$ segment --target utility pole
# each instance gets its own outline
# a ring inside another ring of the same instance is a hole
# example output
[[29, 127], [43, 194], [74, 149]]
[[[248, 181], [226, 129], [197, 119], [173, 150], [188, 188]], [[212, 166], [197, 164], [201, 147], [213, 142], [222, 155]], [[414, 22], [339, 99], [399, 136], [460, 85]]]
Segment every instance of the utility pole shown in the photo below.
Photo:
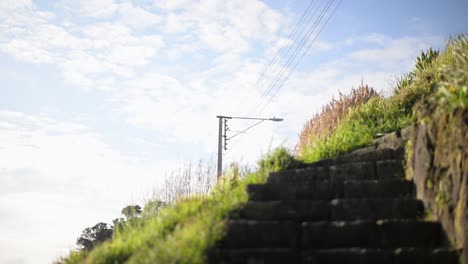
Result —
[[[218, 144], [218, 154], [217, 177], [218, 181], [222, 174], [222, 162], [223, 146], [225, 151], [227, 149], [227, 141], [237, 136], [251, 128], [265, 121], [269, 121], [280, 122], [284, 120], [281, 118], [262, 118], [242, 117], [220, 116], [216, 116], [219, 120]], [[256, 120], [260, 121], [252, 125], [241, 131], [229, 138], [227, 136], [227, 131], [229, 131], [227, 124], [228, 119], [239, 119]], [[223, 142], [223, 137], [224, 139], [224, 145]]]
[[217, 117], [219, 120], [218, 146], [218, 156], [217, 173], [217, 177], [218, 179], [221, 177], [222, 173], [222, 147], [223, 149], [222, 142], [223, 124], [223, 117], [221, 116], [217, 116]]

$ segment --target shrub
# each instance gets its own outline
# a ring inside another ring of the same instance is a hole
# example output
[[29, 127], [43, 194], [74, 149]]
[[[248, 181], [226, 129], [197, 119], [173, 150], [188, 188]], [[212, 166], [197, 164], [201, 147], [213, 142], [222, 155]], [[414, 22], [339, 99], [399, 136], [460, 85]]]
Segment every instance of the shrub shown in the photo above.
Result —
[[357, 88], [351, 90], [350, 94], [346, 95], [339, 93], [339, 99], [337, 100], [332, 99], [332, 102], [323, 107], [321, 112], [315, 115], [305, 124], [300, 134], [300, 138], [299, 143], [296, 148], [296, 152], [300, 155], [304, 155], [304, 153], [310, 145], [317, 141], [319, 141], [328, 136], [333, 134], [341, 120], [351, 112], [354, 109], [367, 102], [372, 98], [381, 96], [372, 88], [362, 85]]
[[279, 147], [273, 151], [268, 153], [262, 157], [262, 159], [258, 161], [258, 167], [259, 165], [258, 173], [266, 177], [269, 172], [275, 172], [281, 170], [289, 169], [293, 169], [301, 166], [302, 163], [293, 156], [290, 151], [283, 147]]
[[438, 79], [442, 80], [436, 85], [437, 89], [435, 99], [439, 105], [443, 106], [449, 110], [454, 110], [458, 108], [465, 109], [468, 107], [468, 86], [467, 82], [468, 78], [468, 38], [464, 35], [460, 35], [455, 39], [450, 41], [450, 49], [449, 51], [452, 55], [453, 59], [453, 63], [447, 64], [440, 66]]

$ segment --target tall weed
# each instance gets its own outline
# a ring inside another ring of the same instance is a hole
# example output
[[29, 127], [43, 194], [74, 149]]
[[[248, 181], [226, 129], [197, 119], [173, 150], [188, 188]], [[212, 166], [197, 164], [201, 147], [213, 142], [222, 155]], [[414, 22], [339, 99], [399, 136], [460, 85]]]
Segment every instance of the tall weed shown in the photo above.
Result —
[[321, 112], [315, 115], [309, 120], [305, 124], [300, 134], [299, 142], [296, 148], [296, 152], [300, 155], [304, 155], [310, 145], [314, 145], [318, 141], [329, 136], [334, 133], [336, 129], [344, 117], [345, 117], [353, 110], [364, 104], [372, 98], [381, 97], [374, 89], [367, 86], [362, 85], [357, 88], [351, 90], [350, 94], [342, 94], [340, 91], [338, 100], [333, 99], [330, 103], [326, 105], [322, 108]]

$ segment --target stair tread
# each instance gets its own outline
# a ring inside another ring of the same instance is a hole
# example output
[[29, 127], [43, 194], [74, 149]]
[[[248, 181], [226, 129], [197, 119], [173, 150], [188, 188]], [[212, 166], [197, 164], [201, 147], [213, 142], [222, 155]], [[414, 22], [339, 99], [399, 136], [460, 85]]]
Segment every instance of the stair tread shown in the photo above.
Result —
[[321, 200], [288, 200], [266, 201], [248, 201], [238, 212], [238, 216], [245, 219], [270, 219], [285, 220], [289, 219], [294, 220], [344, 220], [367, 219], [399, 219], [418, 218], [422, 216], [423, 212], [423, 205], [421, 201], [413, 198], [383, 198], [355, 199], [343, 198], [345, 199]]
[[421, 263], [440, 264], [457, 264], [459, 251], [454, 249], [441, 247], [437, 248], [418, 248], [410, 247], [393, 249], [375, 248], [355, 248], [344, 248], [324, 249], [296, 251], [289, 248], [252, 248], [230, 249], [219, 249], [212, 253], [213, 262], [218, 263], [315, 263], [346, 263], [373, 264], [377, 263], [392, 264], [403, 264], [408, 263], [417, 264]]
[[337, 198], [369, 198], [380, 197], [384, 198], [393, 197], [410, 197], [414, 196], [414, 184], [409, 181], [398, 179], [387, 179], [383, 180], [368, 180], [358, 181], [354, 180], [332, 181], [319, 181], [300, 184], [277, 184], [273, 183], [257, 184], [251, 184], [247, 186], [247, 191], [250, 196], [250, 200], [307, 200], [316, 199], [321, 200]]

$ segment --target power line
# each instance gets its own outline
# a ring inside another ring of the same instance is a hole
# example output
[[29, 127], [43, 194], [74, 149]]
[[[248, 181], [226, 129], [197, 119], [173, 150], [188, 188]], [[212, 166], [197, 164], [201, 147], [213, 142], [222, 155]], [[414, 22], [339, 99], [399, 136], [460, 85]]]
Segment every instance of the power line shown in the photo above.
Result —
[[274, 79], [270, 83], [267, 89], [257, 101], [251, 109], [250, 108], [249, 114], [255, 112], [260, 105], [263, 99], [269, 95], [273, 90], [275, 86], [279, 83], [286, 69], [292, 64], [299, 53], [300, 53], [304, 46], [312, 35], [312, 34], [320, 23], [323, 17], [328, 10], [332, 4], [334, 0], [329, 0], [316, 19], [301, 41], [296, 47]]
[[[274, 57], [259, 77], [256, 82], [254, 86], [248, 91], [249, 96], [255, 87], [256, 88], [259, 83], [261, 84], [257, 89], [262, 95], [259, 100], [261, 100], [264, 96], [265, 91], [262, 92], [262, 89], [268, 82], [267, 78], [271, 75], [278, 71], [278, 63], [282, 56], [290, 56], [289, 54], [295, 45], [303, 35], [304, 31], [313, 19], [312, 19], [320, 8], [320, 1], [312, 0], [309, 4], [306, 9], [303, 13], [293, 29], [289, 34], [287, 40], [285, 40], [280, 48]], [[239, 113], [245, 116], [247, 115], [246, 112], [240, 111]], [[233, 143], [237, 142], [240, 138], [235, 138]], [[288, 41], [292, 41], [293, 45], [288, 45]], [[312, 10], [314, 10], [310, 18], [308, 18]], [[243, 125], [248, 124], [248, 120], [246, 123], [244, 120]], [[245, 108], [245, 103], [242, 108]], [[280, 66], [279, 70], [281, 70]]]
[[234, 135], [227, 139], [228, 140], [230, 140], [235, 137], [243, 133], [245, 133], [245, 131], [249, 130], [249, 129], [254, 127], [265, 121], [266, 120], [261, 120], [256, 123], [252, 125], [241, 131], [240, 131]]
[[[280, 55], [283, 53], [287, 54], [290, 50], [293, 45], [289, 45], [288, 49], [285, 50], [286, 46], [288, 46], [288, 41], [291, 40], [295, 43], [296, 34], [301, 25], [312, 9], [312, 7], [316, 1], [312, 0], [298, 21], [293, 29], [289, 34], [286, 40], [283, 41], [282, 45], [275, 55], [273, 59], [269, 63], [267, 67], [263, 70], [261, 74], [257, 79], [255, 83], [251, 88], [248, 93], [249, 96], [252, 91], [256, 88], [259, 93], [262, 93], [261, 88], [263, 87], [262, 82], [269, 76], [268, 72], [274, 72], [277, 66], [276, 62], [282, 57]], [[240, 111], [239, 114], [243, 114], [243, 111]], [[262, 84], [258, 88], [257, 87], [258, 84]], [[303, 32], [302, 30], [299, 34]]]
[[[280, 69], [275, 78], [271, 81], [269, 86], [263, 93], [246, 115], [253, 113], [259, 107], [262, 100], [274, 90], [274, 92], [264, 106], [260, 110], [258, 114], [261, 114], [270, 103], [294, 71], [315, 42], [318, 37], [335, 13], [343, 0], [340, 0], [318, 31], [315, 36], [305, 50], [303, 50], [304, 45], [307, 43], [313, 34], [312, 34], [318, 27], [328, 11], [335, 1], [336, 0], [329, 0], [305, 35], [300, 42], [289, 56], [284, 65]], [[287, 43], [285, 42], [263, 73], [257, 80], [256, 85], [261, 79], [265, 80], [267, 73], [272, 65], [275, 66], [271, 69], [276, 69], [276, 62]], [[314, 0], [313, 0], [303, 14], [293, 30], [289, 35], [288, 39], [295, 34], [295, 33], [304, 19], [311, 9]], [[292, 64], [295, 65], [286, 74], [285, 78], [281, 78], [284, 71]], [[307, 24], [312, 21], [315, 14], [321, 8], [317, 8]], [[302, 49], [303, 51], [298, 60], [294, 63], [295, 59]], [[293, 45], [290, 45], [286, 53], [287, 55], [291, 49]], [[244, 130], [244, 131], [259, 124], [257, 123]], [[237, 136], [243, 133], [241, 132], [234, 135]], [[239, 140], [239, 138], [235, 138], [235, 142]], [[300, 32], [304, 32], [304, 27]], [[251, 89], [249, 93], [253, 90]]]
[[[311, 9], [311, 8], [315, 2], [315, 0], [312, 0], [307, 8], [299, 20], [296, 24], [294, 28], [290, 33], [287, 38], [283, 43], [279, 50], [276, 54], [274, 58], [270, 62], [266, 69], [264, 70], [259, 78], [253, 87], [257, 87], [255, 85], [256, 85], [262, 80], [265, 75], [270, 69], [271, 65], [275, 67], [278, 64], [275, 64], [277, 60], [281, 57], [280, 55], [287, 45], [290, 38], [294, 39], [293, 35], [295, 35], [297, 30], [304, 19], [308, 14]], [[285, 51], [286, 55], [288, 53], [292, 45], [289, 45], [289, 49]], [[271, 71], [275, 70], [273, 68]]]
[[322, 26], [317, 34], [307, 48], [302, 54], [298, 61], [295, 64], [284, 80], [282, 81], [268, 101], [258, 114], [261, 114], [269, 103], [270, 103], [284, 84], [289, 78], [294, 71], [305, 55], [310, 49], [326, 25], [327, 25], [331, 18], [335, 13], [338, 8], [342, 2], [342, 0], [340, 0], [330, 15]]

